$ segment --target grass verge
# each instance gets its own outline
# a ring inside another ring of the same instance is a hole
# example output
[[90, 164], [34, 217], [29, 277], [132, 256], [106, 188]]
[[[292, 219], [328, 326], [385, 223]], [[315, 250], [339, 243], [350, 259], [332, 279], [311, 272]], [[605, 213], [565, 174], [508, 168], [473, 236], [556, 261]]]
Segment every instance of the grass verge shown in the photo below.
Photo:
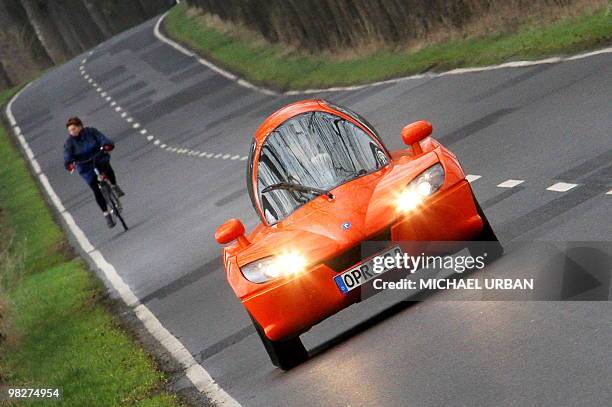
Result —
[[333, 54], [317, 55], [301, 52], [286, 46], [266, 42], [253, 32], [251, 36], [238, 26], [233, 33], [230, 28], [222, 30], [217, 27], [224, 25], [207, 16], [190, 9], [183, 2], [172, 9], [164, 21], [162, 28], [168, 36], [252, 82], [283, 90], [338, 86], [373, 82], [432, 70], [441, 71], [454, 68], [490, 65], [512, 60], [532, 59], [546, 56], [578, 52], [604, 46], [612, 41], [612, 14], [605, 8], [545, 24], [528, 23], [511, 33], [497, 33], [422, 46], [419, 50], [382, 48], [362, 56], [336, 58]]
[[[90, 273], [82, 260], [71, 255], [64, 235], [52, 216], [27, 168], [9, 137], [5, 126], [0, 125], [0, 232], [0, 380], [5, 386], [27, 387], [62, 388], [64, 406], [179, 406], [179, 399], [165, 390], [166, 376], [157, 369], [152, 359], [120, 325], [111, 313], [102, 283]], [[4, 105], [15, 91], [9, 90], [0, 93], [0, 106]], [[33, 406], [39, 401], [31, 401]]]

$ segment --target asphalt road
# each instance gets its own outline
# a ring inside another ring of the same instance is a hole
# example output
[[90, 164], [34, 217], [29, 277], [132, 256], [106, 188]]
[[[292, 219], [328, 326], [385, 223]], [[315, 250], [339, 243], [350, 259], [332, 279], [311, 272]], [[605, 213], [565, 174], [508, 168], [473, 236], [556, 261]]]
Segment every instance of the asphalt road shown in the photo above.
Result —
[[[498, 406], [612, 406], [612, 304], [608, 301], [514, 301], [444, 301], [446, 293], [436, 294], [436, 300], [411, 305], [385, 293], [347, 309], [303, 336], [312, 358], [287, 374], [271, 366], [248, 318], [226, 282], [213, 232], [226, 218], [239, 217], [250, 228], [257, 220], [246, 193], [244, 156], [255, 128], [272, 110], [304, 96], [270, 96], [239, 86], [155, 39], [152, 20], [97, 47], [84, 65], [87, 74], [104, 92], [103, 96], [79, 71], [83, 55], [45, 74], [22, 93], [12, 106], [14, 115], [51, 184], [86, 235], [166, 328], [178, 338], [231, 396], [244, 405], [365, 406], [493, 405]], [[468, 173], [482, 176], [471, 184], [502, 241], [510, 246], [507, 255], [492, 266], [491, 272], [503, 276], [525, 260], [512, 244], [535, 241], [607, 241], [611, 240], [612, 188], [612, 54], [560, 63], [413, 80], [358, 90], [317, 95], [348, 106], [364, 115], [375, 125], [390, 149], [401, 147], [400, 128], [417, 119], [431, 120], [436, 137], [454, 150]], [[124, 214], [132, 230], [107, 229], [86, 185], [61, 167], [66, 117], [76, 114], [117, 141], [113, 162], [126, 195]], [[578, 184], [564, 193], [545, 189], [558, 182]], [[496, 187], [507, 179], [526, 180], [515, 188]], [[133, 123], [120, 116], [126, 110]], [[184, 153], [167, 149], [186, 148]]]

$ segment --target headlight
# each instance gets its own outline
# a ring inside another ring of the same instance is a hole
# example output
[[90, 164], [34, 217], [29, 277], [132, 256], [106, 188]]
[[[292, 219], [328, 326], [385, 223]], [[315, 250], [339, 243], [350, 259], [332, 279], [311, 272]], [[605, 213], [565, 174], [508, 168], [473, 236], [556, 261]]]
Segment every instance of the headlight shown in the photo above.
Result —
[[433, 194], [441, 187], [444, 182], [445, 175], [444, 170], [441, 164], [437, 163], [423, 172], [411, 182], [408, 185], [404, 190], [400, 192], [396, 200], [397, 209], [402, 212], [408, 211], [414, 209], [421, 203], [424, 198]]
[[299, 253], [294, 251], [290, 251], [274, 256], [270, 256], [242, 266], [241, 270], [246, 279], [254, 283], [262, 283], [278, 277], [294, 275], [304, 271], [307, 265], [306, 258]]

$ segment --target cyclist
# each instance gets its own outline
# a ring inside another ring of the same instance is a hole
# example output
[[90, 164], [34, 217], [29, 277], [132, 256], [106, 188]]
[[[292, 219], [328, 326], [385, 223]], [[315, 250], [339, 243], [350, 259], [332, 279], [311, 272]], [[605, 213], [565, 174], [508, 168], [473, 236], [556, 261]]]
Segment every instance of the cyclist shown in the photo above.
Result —
[[[107, 176], [115, 193], [119, 196], [126, 195], [117, 184], [115, 174], [110, 164], [110, 156], [108, 152], [114, 150], [114, 142], [108, 138], [98, 130], [92, 127], [84, 127], [82, 121], [77, 117], [72, 117], [67, 120], [66, 125], [69, 135], [64, 145], [64, 165], [66, 169], [72, 173], [76, 169], [93, 191], [96, 201], [104, 215], [109, 228], [115, 227], [115, 223], [110, 213], [103, 195], [99, 187], [96, 175], [94, 171], [94, 156], [96, 156], [95, 161], [96, 168]], [[100, 154], [100, 149], [104, 150]]]

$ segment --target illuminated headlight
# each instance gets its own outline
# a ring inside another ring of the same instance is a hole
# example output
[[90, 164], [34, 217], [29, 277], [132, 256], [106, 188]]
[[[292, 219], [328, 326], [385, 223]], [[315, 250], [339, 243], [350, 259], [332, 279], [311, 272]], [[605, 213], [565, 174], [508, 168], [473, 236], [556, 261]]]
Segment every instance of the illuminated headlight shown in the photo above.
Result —
[[425, 197], [429, 196], [436, 192], [442, 186], [445, 177], [444, 170], [441, 164], [439, 163], [429, 168], [422, 173], [411, 182], [408, 185], [404, 190], [399, 193], [396, 202], [397, 209], [402, 212], [411, 210], [419, 206]]
[[278, 277], [294, 275], [304, 271], [307, 265], [305, 257], [294, 251], [289, 251], [278, 255], [265, 258], [256, 261], [242, 266], [241, 270], [246, 279], [254, 283], [262, 283]]

